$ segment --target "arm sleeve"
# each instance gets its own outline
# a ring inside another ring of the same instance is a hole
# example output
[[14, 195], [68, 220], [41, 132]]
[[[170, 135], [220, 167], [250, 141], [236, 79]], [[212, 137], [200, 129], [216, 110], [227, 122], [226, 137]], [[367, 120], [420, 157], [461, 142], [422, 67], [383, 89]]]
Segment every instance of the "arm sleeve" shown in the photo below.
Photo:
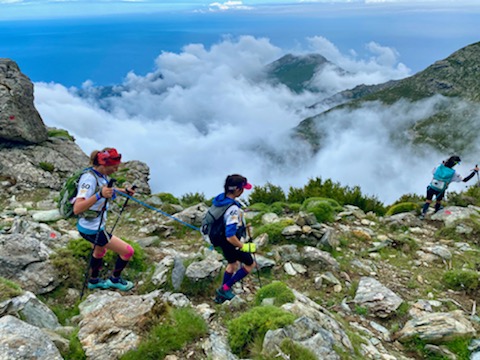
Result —
[[468, 182], [469, 180], [475, 176], [476, 172], [477, 171], [471, 171], [473, 172], [462, 180], [464, 182]]

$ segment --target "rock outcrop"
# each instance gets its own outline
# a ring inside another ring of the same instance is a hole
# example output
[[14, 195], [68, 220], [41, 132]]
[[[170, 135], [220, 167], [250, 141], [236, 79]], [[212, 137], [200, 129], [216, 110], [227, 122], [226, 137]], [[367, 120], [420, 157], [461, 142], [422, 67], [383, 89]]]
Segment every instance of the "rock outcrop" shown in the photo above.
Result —
[[44, 142], [48, 137], [47, 130], [40, 115], [34, 106], [33, 84], [28, 77], [21, 72], [17, 64], [10, 59], [0, 58], [0, 144], [3, 142], [10, 142], [30, 144], [36, 144]]

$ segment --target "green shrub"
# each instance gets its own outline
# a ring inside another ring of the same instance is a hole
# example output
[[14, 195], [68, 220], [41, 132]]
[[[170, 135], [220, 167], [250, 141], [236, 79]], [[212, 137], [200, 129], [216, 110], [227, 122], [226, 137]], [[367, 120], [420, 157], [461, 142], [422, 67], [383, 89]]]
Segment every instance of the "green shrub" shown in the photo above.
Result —
[[285, 219], [278, 222], [263, 225], [257, 228], [254, 233], [254, 238], [264, 233], [268, 234], [270, 244], [276, 244], [281, 243], [284, 239], [282, 232], [285, 227], [289, 226], [294, 224], [294, 221], [290, 219]]
[[180, 202], [176, 197], [169, 193], [157, 193], [159, 194], [155, 194], [162, 202], [170, 204], [175, 204], [180, 205]]
[[[86, 240], [72, 240], [66, 248], [58, 248], [55, 253], [50, 256], [52, 264], [61, 275], [62, 285], [66, 288], [76, 288], [78, 289], [82, 287], [84, 276], [86, 270], [88, 253], [90, 253], [91, 249]], [[73, 242], [79, 242], [75, 244], [75, 248], [83, 250], [81, 255], [68, 246]], [[85, 246], [83, 249], [80, 243]]]
[[48, 136], [51, 137], [62, 137], [68, 139], [72, 141], [75, 141], [74, 137], [69, 134], [68, 131], [61, 129], [49, 129], [48, 132]]
[[458, 193], [456, 192], [449, 192], [447, 204], [453, 206], [459, 206], [466, 207], [469, 205], [480, 206], [480, 186], [470, 186], [466, 191]]
[[190, 308], [178, 308], [172, 310], [167, 314], [167, 318], [161, 323], [154, 326], [135, 349], [127, 352], [119, 359], [124, 360], [135, 360], [139, 359], [146, 360], [153, 360], [162, 359], [167, 355], [182, 349], [187, 345], [207, 334], [207, 326], [204, 320]]
[[[424, 340], [420, 339], [418, 334], [404, 343], [405, 349], [410, 352], [415, 352], [420, 355], [421, 359], [442, 360], [446, 360], [447, 358], [431, 351], [425, 347], [428, 342]], [[468, 346], [471, 340], [471, 337], [459, 337], [443, 344], [453, 353], [457, 356], [456, 359], [461, 360], [470, 360], [470, 351], [468, 350]]]
[[231, 349], [236, 354], [245, 357], [248, 353], [248, 347], [253, 344], [256, 338], [262, 339], [268, 330], [272, 330], [292, 324], [295, 319], [294, 315], [278, 308], [274, 306], [253, 307], [251, 310], [228, 322], [228, 338]]
[[287, 206], [287, 211], [291, 213], [298, 213], [300, 210], [302, 205], [298, 203], [288, 203]]
[[187, 193], [182, 196], [180, 200], [182, 205], [186, 207], [196, 205], [200, 203], [204, 203], [206, 201], [205, 196], [203, 193]]
[[394, 202], [391, 206], [402, 203], [410, 202], [411, 203], [423, 204], [425, 200], [425, 198], [424, 197], [417, 194], [403, 194], [399, 199]]
[[358, 186], [353, 187], [343, 186], [328, 179], [323, 183], [321, 178], [318, 177], [314, 179], [310, 179], [303, 189], [290, 187], [288, 195], [288, 202], [293, 203], [303, 203], [306, 199], [314, 197], [320, 197], [334, 199], [342, 206], [348, 204], [357, 206], [365, 212], [373, 211], [378, 215], [384, 215], [385, 211], [384, 205], [375, 197], [364, 196]]
[[449, 270], [444, 273], [443, 277], [443, 281], [446, 286], [452, 289], [457, 290], [473, 291], [477, 289], [479, 284], [478, 279], [479, 276], [477, 272], [470, 270]]
[[[52, 263], [62, 275], [63, 285], [65, 287], [81, 288], [83, 285], [83, 281], [88, 261], [89, 261], [91, 252], [91, 244], [87, 241], [83, 239], [70, 240], [65, 248], [58, 249], [56, 253], [51, 256]], [[134, 255], [130, 260], [125, 272], [135, 275], [146, 270], [148, 266], [146, 262], [146, 258], [145, 253], [138, 243], [123, 239], [126, 242], [132, 246], [134, 250]], [[112, 251], [107, 251], [104, 259], [104, 272], [111, 272], [116, 261], [118, 255]]]
[[275, 281], [267, 285], [266, 285], [258, 290], [255, 297], [255, 304], [260, 305], [264, 299], [269, 298], [274, 298], [274, 305], [279, 306], [294, 301], [295, 297], [292, 291], [283, 283], [279, 281]]
[[55, 168], [55, 167], [52, 163], [46, 162], [40, 162], [39, 165], [39, 167], [45, 171], [49, 172], [53, 172]]
[[253, 190], [249, 196], [249, 200], [250, 204], [259, 203], [272, 204], [276, 202], [285, 202], [286, 200], [285, 194], [281, 187], [268, 183], [264, 186], [254, 186]]
[[408, 212], [416, 210], [417, 210], [421, 207], [416, 203], [410, 202], [402, 202], [404, 203], [399, 203], [390, 207], [387, 211], [385, 215], [387, 216], [391, 216], [400, 213]]
[[0, 302], [4, 301], [17, 296], [21, 295], [23, 292], [20, 286], [14, 282], [6, 279], [2, 277], [0, 277]]
[[335, 211], [339, 211], [343, 208], [333, 199], [317, 198], [308, 198], [302, 205], [302, 210], [304, 211], [313, 213], [318, 221], [322, 223], [325, 222], [333, 222], [335, 218]]
[[270, 207], [267, 204], [259, 202], [251, 205], [247, 208], [251, 211], [266, 213], [270, 211]]

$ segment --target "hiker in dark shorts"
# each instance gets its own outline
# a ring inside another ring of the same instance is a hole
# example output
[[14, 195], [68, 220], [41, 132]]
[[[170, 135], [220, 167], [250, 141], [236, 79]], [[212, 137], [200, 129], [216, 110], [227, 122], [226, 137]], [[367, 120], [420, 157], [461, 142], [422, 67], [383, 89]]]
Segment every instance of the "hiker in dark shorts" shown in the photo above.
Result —
[[468, 182], [479, 170], [478, 166], [476, 165], [471, 174], [464, 178], [452, 168], [456, 165], [461, 163], [460, 157], [455, 155], [450, 157], [432, 170], [433, 178], [427, 189], [427, 193], [426, 200], [422, 208], [422, 212], [419, 219], [424, 219], [434, 195], [436, 200], [435, 209], [435, 213], [441, 209], [441, 202], [445, 194], [445, 192], [451, 182]]
[[[222, 285], [216, 292], [216, 302], [221, 303], [227, 300], [231, 300], [235, 295], [231, 289], [234, 284], [242, 279], [246, 276], [253, 270], [255, 263], [251, 254], [255, 249], [255, 244], [251, 243], [244, 244], [241, 239], [246, 237], [246, 225], [241, 204], [235, 198], [241, 196], [245, 189], [249, 190], [253, 187], [248, 182], [246, 178], [237, 174], [227, 176], [225, 182], [224, 189], [224, 193], [219, 194], [213, 201], [213, 206], [221, 207], [230, 204], [223, 217], [225, 229], [225, 238], [216, 245], [221, 248], [224, 256], [228, 263], [224, 273]], [[239, 263], [244, 264], [237, 270]]]
[[[105, 228], [107, 217], [107, 211], [102, 211], [108, 199], [116, 197], [116, 192], [134, 193], [134, 189], [123, 189], [107, 187], [110, 175], [117, 171], [121, 160], [121, 155], [113, 148], [106, 148], [100, 151], [94, 150], [90, 157], [92, 171], [85, 172], [79, 179], [77, 196], [74, 200], [74, 213], [79, 216], [77, 228], [81, 236], [92, 244], [94, 248], [90, 262], [91, 274], [87, 285], [89, 289], [117, 289], [123, 291], [128, 291], [133, 287], [133, 283], [122, 278], [120, 274], [134, 254], [134, 248], [118, 237], [108, 233]], [[113, 273], [107, 280], [100, 279], [99, 275], [105, 255], [108, 249], [118, 254]], [[108, 203], [105, 209], [108, 210]]]

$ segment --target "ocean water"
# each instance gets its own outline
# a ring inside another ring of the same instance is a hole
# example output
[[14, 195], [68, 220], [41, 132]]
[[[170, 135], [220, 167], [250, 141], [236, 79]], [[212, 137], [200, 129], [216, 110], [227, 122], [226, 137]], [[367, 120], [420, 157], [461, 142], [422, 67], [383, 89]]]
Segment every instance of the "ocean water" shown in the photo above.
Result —
[[400, 61], [415, 72], [421, 70], [432, 63], [449, 55], [454, 51], [478, 40], [480, 25], [478, 12], [467, 11], [453, 14], [448, 12], [402, 11], [386, 11], [382, 8], [363, 9], [359, 10], [323, 6], [312, 12], [294, 11], [272, 13], [262, 12], [241, 12], [233, 14], [164, 13], [152, 15], [142, 15], [0, 22], [0, 57], [15, 59], [23, 72], [35, 82], [57, 82], [67, 86], [80, 86], [85, 80], [91, 80], [98, 85], [119, 84], [130, 70], [142, 75], [153, 70], [155, 58], [163, 51], [179, 52], [183, 46], [192, 43], [201, 43], [208, 47], [221, 40], [223, 36], [252, 35], [258, 37], [268, 37], [273, 45], [280, 47], [286, 51], [305, 50], [306, 38], [317, 35], [325, 37], [343, 52], [353, 50], [361, 57], [366, 43], [374, 41], [383, 46], [394, 47], [400, 55]]

